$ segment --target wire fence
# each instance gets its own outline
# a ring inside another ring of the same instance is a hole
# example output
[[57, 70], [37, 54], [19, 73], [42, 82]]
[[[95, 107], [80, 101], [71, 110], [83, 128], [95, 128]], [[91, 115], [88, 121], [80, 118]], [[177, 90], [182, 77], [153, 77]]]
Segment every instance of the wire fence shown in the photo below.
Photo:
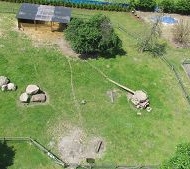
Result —
[[67, 163], [62, 160], [59, 157], [49, 150], [44, 146], [36, 140], [30, 137], [0, 137], [0, 141], [3, 142], [18, 142], [22, 143], [25, 142], [30, 143], [34, 146], [41, 151], [50, 158], [56, 163], [60, 165], [61, 167], [65, 168], [69, 167], [79, 169], [158, 169], [159, 165], [155, 165], [143, 166], [145, 165], [133, 166], [110, 164], [112, 165], [109, 164], [105, 165], [106, 164], [100, 165], [94, 163], [83, 165], [75, 164], [71, 163]]
[[[187, 91], [183, 82], [180, 76], [180, 75], [173, 64], [167, 59], [165, 58], [167, 57], [161, 56], [160, 55], [161, 60], [172, 70], [178, 82], [178, 83], [180, 86], [185, 97], [189, 104], [190, 106], [190, 97], [188, 91]], [[129, 36], [137, 40], [140, 40], [136, 35], [130, 32], [122, 26], [119, 24], [118, 23], [116, 27], [123, 32], [128, 36]], [[186, 60], [182, 63], [185, 64], [190, 64], [190, 60]]]
[[[117, 165], [94, 165], [96, 164], [88, 165], [83, 165], [73, 164], [69, 164], [63, 161], [57, 156], [49, 150], [44, 146], [34, 139], [33, 139], [30, 137], [0, 137], [0, 141], [12, 141], [25, 142], [29, 142], [45, 154], [50, 158], [52, 159], [58, 164], [64, 168], [68, 167], [69, 166], [75, 166], [75, 168], [82, 169], [88, 168], [92, 169], [158, 169], [159, 167], [159, 165], [155, 165], [143, 166], [144, 165], [137, 166]], [[176, 69], [174, 65], [170, 63], [170, 61], [163, 56], [161, 57], [160, 57], [162, 61], [166, 63], [168, 67], [172, 70], [184, 94], [184, 95], [190, 105], [190, 97], [179, 74]], [[131, 37], [137, 40], [140, 39], [134, 33], [130, 32], [121, 25], [115, 22], [114, 27], [125, 33], [126, 35]], [[0, 12], [1, 13], [6, 13], [15, 14], [18, 12], [18, 8], [11, 8], [13, 7], [7, 8], [1, 7]], [[73, 13], [75, 17], [79, 16], [83, 18], [87, 18], [91, 15]], [[190, 65], [190, 61], [185, 61], [183, 62], [187, 64], [189, 63]]]
[[168, 66], [173, 72], [182, 90], [184, 95], [187, 100], [190, 106], [190, 98], [189, 94], [186, 89], [184, 84], [181, 78], [174, 65], [169, 62], [169, 60], [168, 60], [163, 56], [161, 57], [160, 57]]
[[52, 159], [58, 164], [64, 168], [69, 165], [63, 161], [57, 156], [49, 150], [44, 146], [34, 139], [33, 139], [30, 137], [0, 137], [0, 141], [6, 142], [10, 141], [15, 142], [15, 141], [20, 142], [28, 142], [32, 143], [33, 147], [34, 146], [45, 154]]

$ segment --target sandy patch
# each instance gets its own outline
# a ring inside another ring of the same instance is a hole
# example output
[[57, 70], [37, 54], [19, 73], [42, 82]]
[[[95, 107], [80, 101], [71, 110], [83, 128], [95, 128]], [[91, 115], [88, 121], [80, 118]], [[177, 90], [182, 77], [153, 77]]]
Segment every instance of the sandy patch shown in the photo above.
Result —
[[[87, 137], [87, 136], [84, 132], [84, 131], [78, 128], [76, 128], [69, 131], [69, 133], [67, 135], [63, 136], [59, 143], [58, 142], [58, 146], [61, 156], [61, 157], [65, 162], [73, 164], [80, 164], [80, 163], [85, 161], [87, 157], [88, 158], [94, 158], [92, 159], [100, 158], [105, 150], [105, 143], [102, 138], [98, 137]], [[100, 149], [99, 150], [99, 151], [96, 150]]]
[[35, 25], [31, 23], [24, 23], [23, 22], [21, 31], [25, 34], [32, 40], [35, 47], [47, 46], [51, 47], [55, 47], [57, 46], [58, 48], [64, 55], [72, 57], [78, 57], [78, 54], [77, 54], [71, 49], [69, 45], [64, 38], [64, 35], [63, 30], [58, 32], [59, 26], [58, 24], [54, 24], [53, 27], [53, 31], [51, 31], [50, 23], [41, 24], [37, 24], [37, 29], [35, 29]]

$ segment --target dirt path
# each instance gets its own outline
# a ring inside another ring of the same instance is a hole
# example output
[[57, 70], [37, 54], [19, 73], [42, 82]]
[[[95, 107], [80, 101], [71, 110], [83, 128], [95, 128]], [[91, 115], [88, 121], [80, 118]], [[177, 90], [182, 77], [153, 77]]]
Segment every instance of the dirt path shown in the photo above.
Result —
[[46, 46], [51, 46], [56, 45], [63, 54], [70, 57], [78, 58], [78, 54], [75, 53], [71, 48], [64, 38], [64, 34], [63, 32], [59, 32], [57, 31], [58, 27], [58, 23], [53, 26], [53, 29], [56, 30], [52, 32], [50, 27], [50, 23], [42, 24], [37, 24], [37, 30], [35, 30], [35, 28], [34, 24], [24, 23], [22, 32], [26, 34], [32, 40], [35, 47]]

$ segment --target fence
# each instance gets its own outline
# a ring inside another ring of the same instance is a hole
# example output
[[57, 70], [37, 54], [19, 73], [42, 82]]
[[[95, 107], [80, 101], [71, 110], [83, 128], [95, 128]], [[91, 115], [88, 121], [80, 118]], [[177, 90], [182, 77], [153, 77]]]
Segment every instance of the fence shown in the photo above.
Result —
[[174, 75], [175, 75], [180, 86], [184, 94], [184, 95], [190, 105], [190, 98], [188, 93], [185, 87], [179, 74], [174, 66], [175, 65], [173, 65], [163, 56], [161, 57], [160, 57], [168, 66], [174, 73]]
[[71, 167], [79, 169], [158, 169], [158, 165], [142, 166], [144, 165], [139, 166], [135, 166], [119, 165], [96, 165], [95, 163], [87, 165], [82, 165], [67, 163], [61, 160], [58, 156], [53, 153], [40, 143], [36, 140], [31, 138], [32, 137], [0, 137], [0, 141], [7, 142], [11, 141], [13, 142], [17, 141], [22, 143], [23, 142], [27, 142], [32, 143], [33, 147], [34, 146], [45, 154], [50, 158], [52, 159], [58, 164], [64, 168], [69, 167]]
[[[171, 64], [169, 60], [168, 60], [163, 56], [160, 57], [162, 61], [166, 63], [168, 67], [172, 70], [181, 88], [183, 93], [189, 104], [190, 106], [190, 97], [185, 87], [179, 74], [173, 64]], [[131, 33], [128, 31], [122, 26], [118, 24], [117, 24], [116, 28], [117, 28], [122, 31], [129, 36], [130, 36], [135, 39], [138, 40], [140, 39], [135, 36], [137, 35], [135, 35], [132, 33]], [[190, 65], [190, 61], [185, 60], [183, 63], [189, 63]]]
[[65, 168], [67, 165], [68, 167], [68, 164], [64, 162], [57, 156], [46, 148], [44, 147], [46, 146], [44, 146], [34, 139], [33, 139], [30, 137], [2, 137], [1, 136], [0, 141], [12, 141], [25, 142], [29, 142], [44, 153], [52, 159], [58, 164]]

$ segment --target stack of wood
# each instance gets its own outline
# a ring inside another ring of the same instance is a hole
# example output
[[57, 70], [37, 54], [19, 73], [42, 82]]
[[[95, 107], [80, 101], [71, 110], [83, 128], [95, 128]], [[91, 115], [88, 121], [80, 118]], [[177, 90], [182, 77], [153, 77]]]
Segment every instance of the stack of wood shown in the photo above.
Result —
[[148, 97], [146, 93], [140, 90], [136, 90], [138, 91], [135, 91], [133, 95], [132, 95], [130, 99], [131, 99], [132, 103], [138, 108], [145, 109], [148, 107], [149, 107], [149, 102]]

